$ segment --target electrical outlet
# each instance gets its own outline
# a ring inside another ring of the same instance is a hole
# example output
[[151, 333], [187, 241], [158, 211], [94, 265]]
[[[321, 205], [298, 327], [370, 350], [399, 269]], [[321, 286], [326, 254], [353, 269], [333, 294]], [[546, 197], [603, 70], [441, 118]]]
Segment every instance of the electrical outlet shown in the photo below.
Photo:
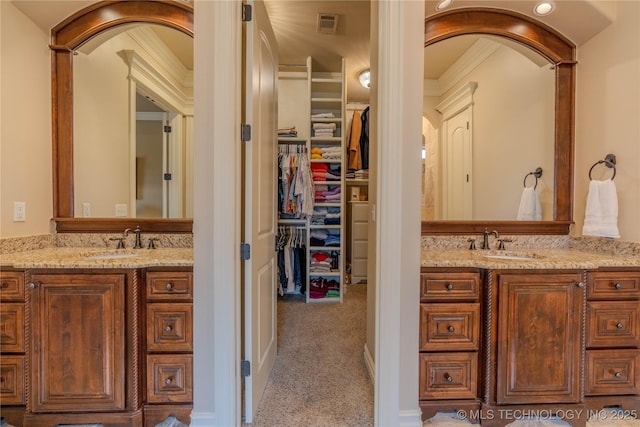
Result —
[[115, 207], [115, 216], [118, 217], [124, 217], [128, 216], [128, 206], [125, 204], [116, 204]]
[[13, 221], [16, 222], [24, 222], [26, 219], [26, 203], [24, 202], [14, 202], [13, 209]]
[[82, 206], [83, 217], [90, 217], [91, 215], [91, 204], [89, 203], [83, 203]]

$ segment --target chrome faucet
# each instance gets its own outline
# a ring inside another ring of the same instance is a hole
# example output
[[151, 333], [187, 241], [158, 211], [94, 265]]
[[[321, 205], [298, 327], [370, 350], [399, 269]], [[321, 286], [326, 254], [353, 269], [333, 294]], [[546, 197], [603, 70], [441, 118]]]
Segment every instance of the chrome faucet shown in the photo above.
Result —
[[500, 238], [499, 233], [495, 230], [489, 231], [486, 227], [483, 233], [483, 240], [482, 244], [481, 249], [487, 250], [490, 249], [489, 241], [489, 237], [492, 233], [498, 240]]
[[135, 240], [134, 249], [138, 249], [142, 248], [141, 234], [141, 230], [139, 226], [138, 226], [133, 230], [129, 228], [128, 228], [124, 230], [124, 234], [125, 238], [127, 237], [130, 232], [135, 232], [136, 238], [135, 236]]

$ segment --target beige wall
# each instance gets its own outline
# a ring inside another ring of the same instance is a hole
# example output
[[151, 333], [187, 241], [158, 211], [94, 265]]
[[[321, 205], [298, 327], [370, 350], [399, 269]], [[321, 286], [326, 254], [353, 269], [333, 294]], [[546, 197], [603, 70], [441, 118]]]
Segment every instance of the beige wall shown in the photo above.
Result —
[[[621, 241], [640, 242], [640, 170], [640, 1], [617, 1], [617, 16], [615, 22], [602, 32], [578, 48], [576, 111], [576, 137], [574, 187], [574, 216], [576, 223], [572, 230], [572, 235], [581, 236], [589, 180], [588, 175], [589, 168], [597, 161], [603, 159], [608, 152], [615, 154], [618, 162], [615, 183], [617, 188], [619, 209], [618, 222]], [[610, 171], [601, 165], [594, 169], [594, 179], [605, 179], [611, 176]], [[602, 172], [601, 176], [595, 175]]]
[[130, 206], [131, 194], [130, 180], [129, 105], [129, 67], [117, 53], [123, 49], [134, 49], [136, 45], [127, 34], [123, 33], [106, 41], [89, 54], [81, 52], [74, 56], [74, 173], [75, 180], [74, 199], [75, 216], [82, 216], [82, 203], [90, 203], [93, 217], [115, 217], [115, 204], [123, 204], [128, 206], [127, 213], [131, 216], [135, 207]]
[[[0, 147], [0, 237], [24, 236], [49, 233], [52, 205], [51, 118], [50, 52], [48, 36], [8, 1], [0, 1]], [[26, 202], [26, 222], [12, 222], [14, 201]]]

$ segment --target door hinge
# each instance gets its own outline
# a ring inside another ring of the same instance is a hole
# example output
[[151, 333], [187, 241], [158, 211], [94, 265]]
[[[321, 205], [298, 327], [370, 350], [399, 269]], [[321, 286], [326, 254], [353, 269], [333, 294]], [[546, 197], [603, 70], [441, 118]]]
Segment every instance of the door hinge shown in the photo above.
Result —
[[250, 259], [250, 244], [246, 243], [241, 243], [241, 260], [245, 261]]
[[466, 125], [467, 130], [469, 130], [469, 123], [467, 120]]
[[172, 131], [172, 127], [170, 125], [166, 125], [163, 127], [163, 131], [166, 133], [171, 133]]
[[247, 124], [242, 124], [241, 127], [241, 139], [244, 143], [251, 140], [251, 125]]
[[163, 175], [163, 179], [166, 181], [168, 181], [172, 180], [172, 174], [170, 173], [164, 173]]
[[243, 4], [242, 7], [242, 22], [250, 22], [252, 19], [252, 6], [248, 4]]
[[247, 377], [251, 375], [251, 365], [250, 361], [246, 360], [242, 360], [241, 363], [241, 374], [243, 377]]

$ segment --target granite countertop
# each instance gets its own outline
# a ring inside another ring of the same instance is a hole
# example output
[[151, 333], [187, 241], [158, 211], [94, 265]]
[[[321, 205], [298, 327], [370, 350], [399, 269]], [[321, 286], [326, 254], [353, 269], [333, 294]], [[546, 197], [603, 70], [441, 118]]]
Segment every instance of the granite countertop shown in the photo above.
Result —
[[27, 268], [137, 268], [160, 266], [184, 266], [189, 267], [193, 266], [193, 250], [189, 248], [135, 249], [112, 249], [89, 247], [55, 247], [50, 248], [4, 254], [0, 256], [0, 267]]
[[640, 257], [631, 255], [614, 255], [582, 251], [574, 249], [528, 249], [506, 250], [479, 250], [457, 249], [423, 249], [421, 255], [421, 267], [469, 267], [489, 269], [594, 269], [604, 267], [640, 267]]

